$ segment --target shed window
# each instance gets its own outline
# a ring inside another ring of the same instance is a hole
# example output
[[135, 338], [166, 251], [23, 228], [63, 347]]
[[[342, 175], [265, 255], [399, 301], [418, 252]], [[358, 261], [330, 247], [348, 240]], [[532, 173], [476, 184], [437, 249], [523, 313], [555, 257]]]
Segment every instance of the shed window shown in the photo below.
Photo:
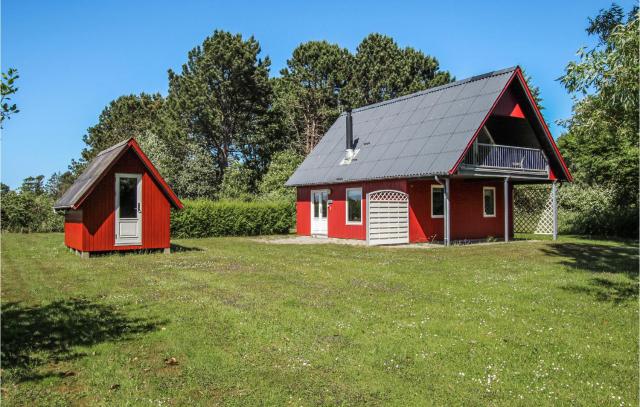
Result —
[[120, 218], [129, 218], [133, 219], [137, 218], [137, 185], [138, 179], [130, 177], [122, 177], [119, 181], [119, 214]]
[[442, 185], [431, 185], [431, 218], [444, 218], [444, 209], [445, 205], [444, 198], [444, 189]]
[[495, 208], [495, 187], [483, 187], [483, 217], [496, 217]]
[[346, 193], [346, 202], [347, 206], [346, 210], [347, 216], [346, 223], [351, 224], [362, 224], [362, 188], [347, 188]]

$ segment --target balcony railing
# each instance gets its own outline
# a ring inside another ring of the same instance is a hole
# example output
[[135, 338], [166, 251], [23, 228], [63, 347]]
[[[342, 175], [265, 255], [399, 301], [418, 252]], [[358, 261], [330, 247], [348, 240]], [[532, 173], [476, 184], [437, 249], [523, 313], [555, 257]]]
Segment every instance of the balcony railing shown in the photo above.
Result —
[[523, 170], [539, 172], [548, 171], [548, 164], [545, 156], [541, 150], [533, 148], [529, 148], [500, 145], [474, 143], [463, 160], [463, 165], [470, 167], [477, 167], [489, 169], [496, 169]]

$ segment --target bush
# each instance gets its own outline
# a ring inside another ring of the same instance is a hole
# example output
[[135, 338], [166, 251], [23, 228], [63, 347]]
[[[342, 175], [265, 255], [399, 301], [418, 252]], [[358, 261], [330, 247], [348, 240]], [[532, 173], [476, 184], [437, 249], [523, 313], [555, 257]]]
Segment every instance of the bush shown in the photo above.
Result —
[[295, 202], [296, 198], [296, 189], [293, 187], [286, 187], [285, 183], [305, 158], [295, 151], [287, 150], [275, 154], [270, 163], [267, 171], [260, 183], [259, 188], [261, 199], [272, 200], [283, 200]]
[[616, 192], [613, 187], [605, 186], [589, 186], [576, 183], [577, 184], [563, 185], [559, 190], [559, 232], [564, 233], [587, 235], [628, 237], [637, 238], [639, 224], [638, 209], [635, 205], [622, 207], [616, 204]]
[[46, 195], [40, 195], [29, 192], [8, 191], [2, 194], [1, 223], [2, 231], [19, 232], [61, 232], [64, 228], [64, 217], [60, 214], [55, 213], [53, 210], [54, 199]]
[[288, 233], [293, 225], [294, 205], [288, 202], [263, 202], [215, 201], [200, 199], [202, 200], [185, 200], [183, 209], [172, 213], [171, 226], [172, 236], [179, 238], [195, 238], [217, 236], [244, 236], [278, 234]]

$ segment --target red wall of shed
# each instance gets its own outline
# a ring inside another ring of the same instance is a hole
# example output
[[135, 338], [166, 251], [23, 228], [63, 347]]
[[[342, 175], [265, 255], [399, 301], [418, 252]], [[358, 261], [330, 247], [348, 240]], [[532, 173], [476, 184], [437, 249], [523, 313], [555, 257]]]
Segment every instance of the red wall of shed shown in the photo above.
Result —
[[75, 211], [68, 211], [65, 215], [64, 231], [65, 235], [65, 246], [78, 250], [82, 250], [83, 246], [83, 234], [82, 211], [77, 210]]
[[[81, 207], [83, 215], [82, 244], [78, 250], [87, 251], [102, 251], [165, 248], [170, 246], [170, 204], [165, 195], [135, 153], [129, 150], [109, 171], [83, 203]], [[142, 246], [115, 246], [115, 240], [115, 173], [142, 173]], [[65, 222], [65, 232], [69, 230], [73, 239], [77, 239], [78, 226]], [[65, 235], [66, 243], [69, 238]]]

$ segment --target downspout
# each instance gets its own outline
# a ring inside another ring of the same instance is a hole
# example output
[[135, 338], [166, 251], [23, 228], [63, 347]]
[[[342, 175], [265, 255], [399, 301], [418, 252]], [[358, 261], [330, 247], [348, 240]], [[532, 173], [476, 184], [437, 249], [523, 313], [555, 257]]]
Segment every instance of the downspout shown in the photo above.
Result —
[[440, 178], [436, 175], [434, 178], [436, 182], [443, 186], [444, 190], [445, 201], [444, 214], [444, 242], [445, 246], [450, 246], [450, 206], [449, 191], [450, 187], [449, 178], [445, 178], [443, 183]]

